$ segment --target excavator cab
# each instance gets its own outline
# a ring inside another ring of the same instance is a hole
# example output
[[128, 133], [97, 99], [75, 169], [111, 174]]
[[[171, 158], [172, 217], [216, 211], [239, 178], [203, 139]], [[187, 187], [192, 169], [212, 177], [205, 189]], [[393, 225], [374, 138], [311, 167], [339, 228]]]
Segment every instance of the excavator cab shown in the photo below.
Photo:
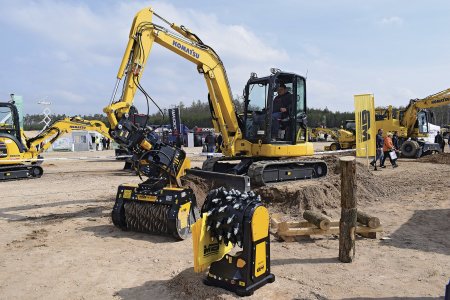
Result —
[[[253, 143], [272, 144], [290, 144], [294, 145], [302, 141], [306, 141], [306, 89], [305, 78], [299, 75], [292, 73], [282, 72], [278, 70], [273, 71], [270, 76], [259, 78], [253, 72], [247, 83], [244, 94], [245, 104], [244, 118], [243, 122], [245, 125], [243, 130], [245, 139]], [[279, 94], [280, 86], [286, 89], [286, 93], [283, 95]]]
[[18, 148], [16, 151], [23, 152], [26, 150], [22, 142], [19, 121], [19, 117], [18, 113], [17, 108], [14, 103], [6, 102], [2, 102], [0, 105], [0, 158], [7, 157], [9, 144], [13, 145]]

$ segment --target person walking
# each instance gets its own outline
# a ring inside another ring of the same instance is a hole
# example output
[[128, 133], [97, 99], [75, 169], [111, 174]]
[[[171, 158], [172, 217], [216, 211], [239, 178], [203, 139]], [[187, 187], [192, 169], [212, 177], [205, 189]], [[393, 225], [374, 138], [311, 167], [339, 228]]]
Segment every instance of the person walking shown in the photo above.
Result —
[[445, 145], [445, 141], [440, 132], [438, 131], [435, 137], [434, 142], [438, 144], [439, 144], [440, 147], [442, 152], [444, 152]]
[[382, 135], [383, 133], [383, 129], [378, 129], [378, 132], [376, 136], [376, 155], [374, 159], [370, 164], [373, 166], [375, 171], [377, 170], [377, 168], [376, 164], [379, 159], [380, 161], [380, 166], [381, 168], [382, 164], [381, 162], [383, 158], [383, 145], [384, 143]]
[[399, 149], [399, 142], [398, 133], [399, 132], [395, 131], [392, 137], [392, 140], [394, 148], [397, 150]]
[[210, 153], [214, 153], [215, 143], [215, 138], [214, 134], [210, 133], [206, 136], [205, 141], [205, 142], [207, 146], [207, 152]]
[[383, 158], [381, 162], [381, 168], [385, 168], [386, 167], [384, 164], [387, 156], [389, 157], [391, 164], [394, 168], [398, 167], [397, 162], [396, 164], [397, 156], [396, 158], [395, 148], [392, 141], [392, 133], [389, 132], [385, 138], [384, 137], [383, 152]]
[[101, 140], [102, 146], [102, 150], [106, 150], [107, 148], [107, 142], [105, 137], [102, 137]]

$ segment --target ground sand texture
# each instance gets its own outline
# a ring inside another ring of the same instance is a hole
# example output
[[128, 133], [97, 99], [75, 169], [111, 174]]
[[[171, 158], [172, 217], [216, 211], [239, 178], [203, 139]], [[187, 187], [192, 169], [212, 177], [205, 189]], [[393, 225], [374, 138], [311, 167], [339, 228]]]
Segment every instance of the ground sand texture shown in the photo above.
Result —
[[[171, 238], [121, 231], [112, 225], [110, 215], [118, 185], [127, 182], [140, 182], [139, 178], [121, 170], [123, 163], [114, 161], [102, 162], [48, 160], [44, 164], [45, 174], [41, 179], [1, 182], [0, 200], [0, 299], [232, 299], [235, 295], [221, 289], [204, 286], [201, 281], [204, 275], [193, 273], [192, 243], [190, 239], [175, 243]], [[338, 238], [331, 236], [318, 236], [289, 243], [283, 243], [272, 237], [271, 262], [276, 281], [256, 291], [250, 299], [321, 299], [400, 298], [418, 299], [442, 297], [450, 275], [450, 166], [447, 155], [441, 158], [436, 156], [418, 161], [400, 159], [398, 169], [387, 168], [377, 172], [368, 172], [363, 160], [358, 162], [358, 207], [380, 218], [385, 231], [381, 235], [382, 239], [356, 239], [356, 260], [351, 265], [338, 262]], [[339, 219], [339, 178], [336, 157], [326, 156], [330, 174], [325, 179], [267, 186], [258, 190], [267, 202], [271, 213], [282, 213], [286, 218], [299, 219], [304, 209], [316, 209], [335, 219]], [[112, 156], [112, 151], [81, 153], [48, 153], [44, 157]], [[200, 165], [203, 158], [195, 155], [198, 150], [188, 149], [195, 165]], [[204, 187], [197, 191], [203, 198]]]

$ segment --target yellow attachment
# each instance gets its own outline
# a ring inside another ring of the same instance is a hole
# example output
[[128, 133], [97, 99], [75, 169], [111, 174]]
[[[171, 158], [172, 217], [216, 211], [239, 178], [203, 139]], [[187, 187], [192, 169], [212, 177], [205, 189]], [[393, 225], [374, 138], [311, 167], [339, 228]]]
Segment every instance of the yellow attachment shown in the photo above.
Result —
[[269, 224], [269, 214], [267, 209], [263, 206], [258, 206], [255, 210], [253, 214], [251, 223], [252, 233], [252, 241], [254, 242], [262, 239], [267, 237], [268, 236]]
[[206, 224], [207, 214], [204, 212], [202, 218], [198, 219], [192, 227], [192, 236], [194, 252], [194, 272], [201, 272], [205, 271], [210, 264], [223, 258], [233, 247], [230, 242], [227, 247], [223, 241], [219, 241], [211, 236], [206, 229]]
[[188, 220], [191, 204], [192, 203], [188, 202], [180, 206], [178, 213], [178, 219], [180, 222], [180, 228], [184, 228], [188, 226]]
[[267, 265], [266, 262], [266, 241], [262, 241], [256, 245], [255, 256], [254, 277], [258, 277], [266, 272]]
[[150, 142], [144, 139], [140, 144], [140, 146], [141, 148], [146, 150], [148, 151], [152, 149], [152, 146]]

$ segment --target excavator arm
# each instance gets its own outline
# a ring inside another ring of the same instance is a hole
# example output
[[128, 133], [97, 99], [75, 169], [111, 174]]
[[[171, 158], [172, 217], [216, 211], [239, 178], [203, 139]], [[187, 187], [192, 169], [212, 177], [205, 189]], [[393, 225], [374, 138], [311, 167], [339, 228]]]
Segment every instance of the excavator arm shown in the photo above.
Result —
[[[150, 97], [141, 86], [140, 81], [154, 42], [160, 45], [191, 62], [196, 65], [198, 72], [203, 75], [209, 91], [213, 125], [222, 134], [223, 142], [223, 152], [227, 155], [234, 156], [236, 151], [234, 145], [242, 136], [232, 99], [232, 95], [225, 69], [222, 62], [213, 49], [206, 45], [193, 33], [186, 28], [167, 21], [159, 16], [149, 7], [138, 12], [133, 21], [129, 36], [129, 40], [118, 72], [116, 85], [109, 105], [103, 109], [111, 125], [111, 135], [122, 144], [129, 148], [131, 147], [140, 148], [148, 151], [152, 148], [151, 143], [146, 137], [144, 130], [139, 130], [129, 122], [129, 113], [133, 103], [135, 94], [138, 89], [148, 98]], [[152, 22], [154, 15], [170, 26], [171, 31]], [[121, 80], [124, 80], [123, 88], [119, 99], [115, 100], [118, 88]]]
[[66, 118], [55, 122], [35, 137], [26, 140], [27, 146], [30, 151], [34, 151], [39, 154], [45, 151], [61, 136], [66, 133], [69, 133], [75, 130], [94, 131], [99, 133], [108, 138], [111, 138], [109, 134], [109, 129], [103, 122], [95, 120], [85, 120], [79, 117], [74, 117], [70, 118]]
[[423, 109], [425, 109], [442, 106], [450, 104], [450, 88], [421, 99], [415, 99], [411, 100], [405, 111], [401, 120], [401, 125], [408, 129], [408, 134], [410, 135], [414, 129], [414, 126], [416, 122], [417, 116], [417, 112]]

